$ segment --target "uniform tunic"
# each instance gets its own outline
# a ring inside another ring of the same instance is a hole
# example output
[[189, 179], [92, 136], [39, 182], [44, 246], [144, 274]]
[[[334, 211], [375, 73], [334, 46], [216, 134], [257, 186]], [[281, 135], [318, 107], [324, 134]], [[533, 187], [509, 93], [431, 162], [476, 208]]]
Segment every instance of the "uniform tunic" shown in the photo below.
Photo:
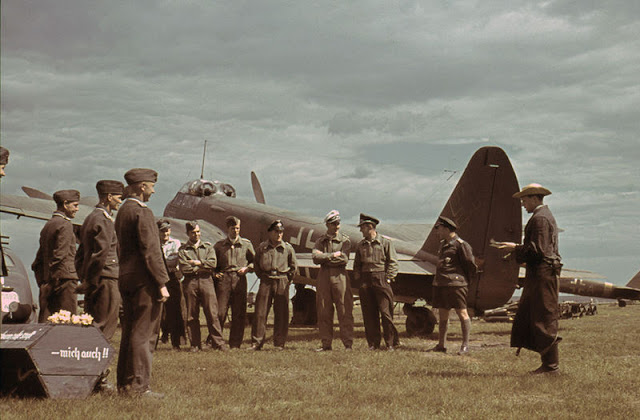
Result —
[[118, 318], [121, 298], [118, 286], [119, 267], [118, 260], [118, 243], [113, 219], [107, 210], [101, 206], [97, 206], [95, 210], [87, 216], [82, 226], [80, 236], [81, 240], [76, 256], [75, 263], [80, 279], [90, 285], [85, 297], [85, 310], [94, 317], [94, 325], [100, 329], [108, 340], [112, 338], [117, 328]]
[[[353, 315], [353, 296], [349, 279], [347, 274], [346, 267], [349, 257], [351, 245], [349, 237], [339, 232], [336, 236], [323, 235], [316, 241], [312, 255], [313, 262], [321, 265], [317, 279], [316, 288], [316, 302], [319, 332], [323, 348], [331, 348], [333, 335], [334, 304], [337, 314], [341, 339], [345, 348], [351, 348], [353, 341], [353, 330], [354, 326]], [[333, 252], [341, 251], [341, 255], [337, 257], [333, 256]]]
[[229, 344], [231, 348], [239, 348], [243, 340], [245, 325], [247, 298], [247, 280], [245, 274], [238, 274], [238, 270], [246, 266], [253, 272], [255, 252], [252, 243], [247, 239], [239, 237], [234, 243], [228, 238], [218, 241], [214, 246], [218, 262], [217, 271], [222, 277], [216, 279], [216, 292], [218, 300], [218, 314], [221, 326], [223, 329], [229, 306], [231, 306], [232, 319], [229, 336]]
[[[207, 340], [215, 348], [220, 348], [225, 346], [219, 321], [217, 299], [212, 276], [216, 268], [216, 255], [213, 245], [208, 242], [200, 241], [196, 244], [188, 242], [180, 247], [179, 254], [179, 266], [184, 276], [183, 285], [187, 309], [187, 323], [189, 330], [189, 336], [192, 347], [201, 347], [201, 337], [199, 317], [201, 305], [205, 316], [209, 334]], [[202, 262], [201, 266], [192, 265], [188, 260], [198, 260]]]
[[260, 284], [255, 303], [255, 316], [252, 331], [252, 345], [260, 349], [264, 343], [267, 318], [272, 304], [274, 308], [274, 346], [279, 347], [284, 347], [288, 333], [289, 303], [289, 289], [290, 281], [297, 272], [297, 262], [294, 249], [289, 243], [281, 241], [274, 246], [269, 240], [260, 244], [256, 252], [255, 263], [255, 271], [260, 280]]
[[395, 280], [398, 270], [397, 256], [393, 242], [377, 233], [373, 240], [364, 239], [356, 246], [354, 262], [354, 275], [362, 282], [359, 291], [365, 329], [365, 333], [369, 347], [379, 349], [381, 340], [380, 325], [381, 318], [385, 342], [388, 347], [392, 347], [398, 344], [398, 334], [393, 322], [393, 293], [390, 283]]
[[77, 308], [77, 297], [75, 293], [78, 277], [74, 262], [76, 253], [76, 240], [71, 219], [59, 212], [54, 212], [52, 217], [43, 228], [40, 235], [40, 245], [32, 266], [37, 283], [40, 288], [40, 307], [39, 322], [44, 323], [50, 315], [61, 310], [66, 310], [75, 315]]
[[165, 303], [162, 317], [161, 326], [163, 334], [163, 342], [167, 335], [170, 337], [172, 346], [177, 349], [180, 346], [182, 337], [186, 337], [185, 318], [186, 320], [186, 304], [180, 280], [182, 276], [178, 267], [179, 260], [178, 253], [181, 243], [178, 239], [169, 238], [167, 242], [162, 244], [162, 248], [169, 276], [169, 281], [166, 285], [170, 296]]
[[558, 252], [558, 228], [554, 217], [546, 205], [541, 205], [536, 208], [526, 226], [523, 244], [516, 246], [515, 253], [518, 263], [526, 263], [526, 271], [524, 287], [512, 328], [511, 341], [511, 347], [523, 347], [544, 354], [561, 339], [558, 335], [558, 303], [560, 264], [561, 258]]
[[115, 226], [119, 244], [119, 286], [123, 303], [122, 337], [120, 347], [117, 370], [117, 380], [119, 389], [140, 393], [149, 390], [152, 365], [152, 353], [159, 328], [162, 307], [160, 290], [169, 280], [161, 248], [156, 221], [152, 211], [146, 204], [135, 198], [127, 198], [120, 207], [116, 217]]
[[477, 269], [471, 246], [456, 234], [443, 240], [442, 239], [439, 251], [439, 256], [435, 279], [433, 284], [434, 288], [434, 307], [445, 309], [466, 309], [466, 296], [469, 283], [476, 275]]

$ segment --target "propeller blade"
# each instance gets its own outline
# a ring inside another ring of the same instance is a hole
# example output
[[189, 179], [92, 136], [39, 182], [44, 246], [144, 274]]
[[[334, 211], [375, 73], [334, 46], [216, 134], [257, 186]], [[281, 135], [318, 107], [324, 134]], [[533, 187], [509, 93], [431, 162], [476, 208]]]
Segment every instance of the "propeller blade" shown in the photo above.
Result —
[[263, 192], [259, 181], [255, 173], [252, 170], [251, 175], [251, 181], [254, 194], [255, 197], [257, 202], [261, 204], [266, 204]]

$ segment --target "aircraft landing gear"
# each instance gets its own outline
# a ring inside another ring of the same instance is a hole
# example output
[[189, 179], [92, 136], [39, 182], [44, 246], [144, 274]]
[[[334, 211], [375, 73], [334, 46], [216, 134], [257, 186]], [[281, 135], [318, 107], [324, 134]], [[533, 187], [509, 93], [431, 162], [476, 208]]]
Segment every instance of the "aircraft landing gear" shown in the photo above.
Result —
[[428, 307], [415, 307], [411, 304], [405, 303], [403, 306], [403, 311], [407, 317], [406, 322], [406, 331], [408, 336], [427, 336], [433, 332], [436, 324], [437, 324], [437, 319], [434, 313]]

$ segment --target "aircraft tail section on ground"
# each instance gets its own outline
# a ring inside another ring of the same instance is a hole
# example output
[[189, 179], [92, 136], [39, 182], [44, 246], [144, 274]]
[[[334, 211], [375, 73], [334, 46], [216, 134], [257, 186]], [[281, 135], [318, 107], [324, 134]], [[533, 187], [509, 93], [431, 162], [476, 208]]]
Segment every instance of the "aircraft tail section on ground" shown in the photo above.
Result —
[[640, 289], [640, 270], [626, 285], [626, 287], [638, 289]]
[[[516, 287], [518, 275], [518, 266], [513, 258], [503, 258], [503, 252], [489, 246], [490, 239], [520, 243], [522, 227], [520, 202], [511, 196], [520, 189], [515, 173], [505, 152], [497, 147], [483, 147], [474, 154], [440, 215], [450, 218], [457, 223], [459, 235], [472, 246], [479, 268], [479, 274], [476, 280], [471, 283], [467, 300], [469, 307], [478, 310], [498, 307], [508, 301]], [[422, 246], [421, 250], [433, 255], [437, 255], [440, 243], [433, 229]]]

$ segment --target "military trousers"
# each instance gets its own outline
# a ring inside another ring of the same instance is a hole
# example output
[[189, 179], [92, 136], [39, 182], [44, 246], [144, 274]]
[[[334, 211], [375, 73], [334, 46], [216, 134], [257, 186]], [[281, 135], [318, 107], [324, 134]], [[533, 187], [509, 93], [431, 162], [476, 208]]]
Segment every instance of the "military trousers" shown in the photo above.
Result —
[[289, 311], [289, 287], [290, 283], [286, 275], [274, 278], [261, 279], [255, 302], [255, 315], [252, 330], [252, 345], [258, 348], [262, 347], [264, 343], [266, 330], [267, 318], [272, 305], [274, 309], [274, 346], [279, 347], [284, 347], [288, 333]]
[[316, 286], [316, 305], [317, 309], [319, 334], [323, 348], [331, 348], [333, 336], [334, 307], [337, 315], [340, 331], [340, 337], [345, 348], [350, 348], [353, 343], [354, 328], [353, 311], [353, 296], [345, 267], [321, 267], [318, 276]]
[[186, 303], [181, 284], [175, 273], [169, 273], [170, 280], [166, 285], [170, 296], [164, 305], [161, 326], [163, 337], [168, 336], [171, 341], [172, 347], [176, 348], [180, 346], [182, 338], [186, 336]]
[[189, 338], [192, 347], [201, 347], [201, 336], [199, 316], [201, 306], [205, 316], [207, 328], [209, 334], [207, 340], [213, 348], [218, 348], [226, 346], [225, 345], [218, 316], [218, 309], [217, 298], [212, 277], [208, 275], [206, 276], [185, 276], [183, 283], [183, 288], [187, 309], [187, 323], [189, 331]]
[[39, 302], [40, 310], [38, 320], [39, 323], [46, 323], [49, 316], [61, 310], [69, 311], [72, 315], [76, 315], [77, 309], [77, 296], [74, 291], [77, 285], [77, 280], [73, 279], [63, 279], [61, 280], [53, 280], [40, 286]]
[[118, 280], [114, 278], [101, 277], [98, 282], [98, 285], [89, 293], [85, 295], [85, 309], [93, 318], [93, 322], [96, 327], [100, 329], [107, 340], [111, 340], [117, 328], [118, 322], [119, 311], [121, 303], [121, 297], [118, 285]]
[[159, 297], [158, 286], [150, 282], [136, 288], [127, 287], [127, 283], [134, 285], [137, 279], [130, 280], [126, 275], [119, 278], [119, 285], [122, 298], [123, 315], [122, 320], [122, 335], [119, 352], [117, 368], [117, 385], [119, 390], [137, 393], [141, 393], [150, 389], [150, 382], [152, 366], [152, 356], [160, 321], [162, 309], [162, 303], [158, 301]]
[[380, 325], [382, 322], [382, 330], [385, 343], [388, 348], [399, 344], [398, 333], [393, 323], [393, 292], [390, 285], [386, 280], [386, 276], [385, 272], [362, 272], [361, 275], [362, 284], [359, 290], [362, 311], [365, 330], [365, 334], [369, 347], [380, 348], [381, 336]]
[[232, 348], [239, 348], [242, 344], [245, 326], [247, 299], [247, 280], [245, 275], [239, 275], [235, 270], [222, 273], [222, 278], [216, 280], [216, 292], [218, 300], [218, 315], [221, 326], [223, 330], [229, 307], [231, 308], [231, 322], [229, 336], [229, 346]]

